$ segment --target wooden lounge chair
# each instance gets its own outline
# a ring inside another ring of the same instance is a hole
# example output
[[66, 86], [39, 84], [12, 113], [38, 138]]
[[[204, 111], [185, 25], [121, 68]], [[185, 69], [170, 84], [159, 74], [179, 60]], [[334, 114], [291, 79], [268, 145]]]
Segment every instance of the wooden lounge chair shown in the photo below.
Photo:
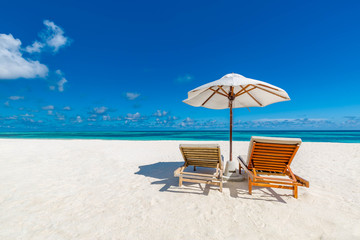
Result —
[[[179, 178], [179, 186], [181, 187], [183, 182], [204, 183], [219, 186], [220, 193], [222, 192], [223, 168], [222, 161], [222, 157], [220, 151], [220, 146], [216, 144], [181, 144], [179, 147], [185, 162], [183, 166], [178, 168], [174, 172], [174, 176]], [[196, 169], [196, 167], [200, 167], [215, 168], [216, 172], [213, 174], [207, 174], [191, 172], [187, 172], [183, 171], [189, 166], [194, 166], [194, 172]]]
[[296, 199], [298, 196], [298, 186], [302, 186], [309, 187], [309, 182], [293, 173], [290, 167], [292, 161], [298, 150], [302, 140], [298, 138], [284, 138], [262, 137], [252, 137], [249, 146], [248, 154], [245, 162], [243, 157], [238, 157], [240, 165], [239, 169], [243, 168], [248, 175], [249, 193], [250, 195], [252, 192], [252, 186], [268, 187], [289, 189], [293, 190], [293, 195]]

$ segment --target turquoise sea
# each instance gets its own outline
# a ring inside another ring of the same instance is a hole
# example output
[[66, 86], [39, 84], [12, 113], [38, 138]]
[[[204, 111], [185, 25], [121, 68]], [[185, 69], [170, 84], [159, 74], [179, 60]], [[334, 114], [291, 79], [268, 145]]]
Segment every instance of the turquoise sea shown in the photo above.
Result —
[[[148, 141], [155, 140], [162, 140], [205, 141], [227, 141], [229, 138], [229, 131], [120, 131], [116, 132], [0, 132], [0, 138], [45, 139], [93, 139], [116, 140], [144, 140]], [[299, 137], [305, 142], [331, 142], [354, 143], [360, 143], [360, 131], [235, 131], [233, 134], [233, 141], [248, 141], [253, 136], [291, 137]]]

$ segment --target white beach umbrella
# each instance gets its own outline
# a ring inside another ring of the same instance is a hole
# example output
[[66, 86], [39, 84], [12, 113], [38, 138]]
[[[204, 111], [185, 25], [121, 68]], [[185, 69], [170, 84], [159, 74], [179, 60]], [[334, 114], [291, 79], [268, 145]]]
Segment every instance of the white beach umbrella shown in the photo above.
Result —
[[223, 109], [230, 108], [230, 156], [229, 160], [232, 161], [232, 118], [233, 120], [232, 112], [232, 108], [264, 107], [270, 104], [290, 100], [289, 96], [283, 89], [261, 81], [248, 78], [238, 74], [232, 73], [224, 76], [220, 79], [203, 85], [188, 92], [188, 98], [182, 102], [184, 102], [192, 106], [199, 107], [203, 107], [213, 109]]

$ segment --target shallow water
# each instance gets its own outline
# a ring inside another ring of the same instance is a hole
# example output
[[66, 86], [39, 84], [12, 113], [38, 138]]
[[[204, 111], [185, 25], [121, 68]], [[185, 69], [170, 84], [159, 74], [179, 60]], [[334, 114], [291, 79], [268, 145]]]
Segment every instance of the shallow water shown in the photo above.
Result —
[[[0, 138], [46, 139], [95, 139], [118, 140], [141, 140], [145, 141], [158, 140], [175, 140], [210, 141], [225, 141], [229, 139], [229, 131], [120, 131], [115, 132], [0, 132]], [[331, 142], [354, 143], [360, 143], [360, 131], [234, 131], [233, 136], [233, 141], [248, 141], [253, 136], [287, 137], [296, 137], [301, 139], [306, 142]]]

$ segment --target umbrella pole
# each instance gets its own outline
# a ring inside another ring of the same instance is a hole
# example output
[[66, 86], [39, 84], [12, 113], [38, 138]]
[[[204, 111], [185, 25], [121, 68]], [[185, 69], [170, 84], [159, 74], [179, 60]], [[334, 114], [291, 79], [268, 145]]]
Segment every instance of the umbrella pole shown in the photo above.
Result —
[[230, 116], [230, 152], [229, 161], [232, 161], [232, 135], [233, 119], [233, 109], [231, 108], [233, 108], [232, 104], [233, 106], [233, 101], [235, 98], [232, 85], [230, 88], [229, 96], [229, 100]]
[[230, 100], [230, 153], [229, 160], [232, 161], [232, 132], [233, 118], [232, 103], [234, 101]]

